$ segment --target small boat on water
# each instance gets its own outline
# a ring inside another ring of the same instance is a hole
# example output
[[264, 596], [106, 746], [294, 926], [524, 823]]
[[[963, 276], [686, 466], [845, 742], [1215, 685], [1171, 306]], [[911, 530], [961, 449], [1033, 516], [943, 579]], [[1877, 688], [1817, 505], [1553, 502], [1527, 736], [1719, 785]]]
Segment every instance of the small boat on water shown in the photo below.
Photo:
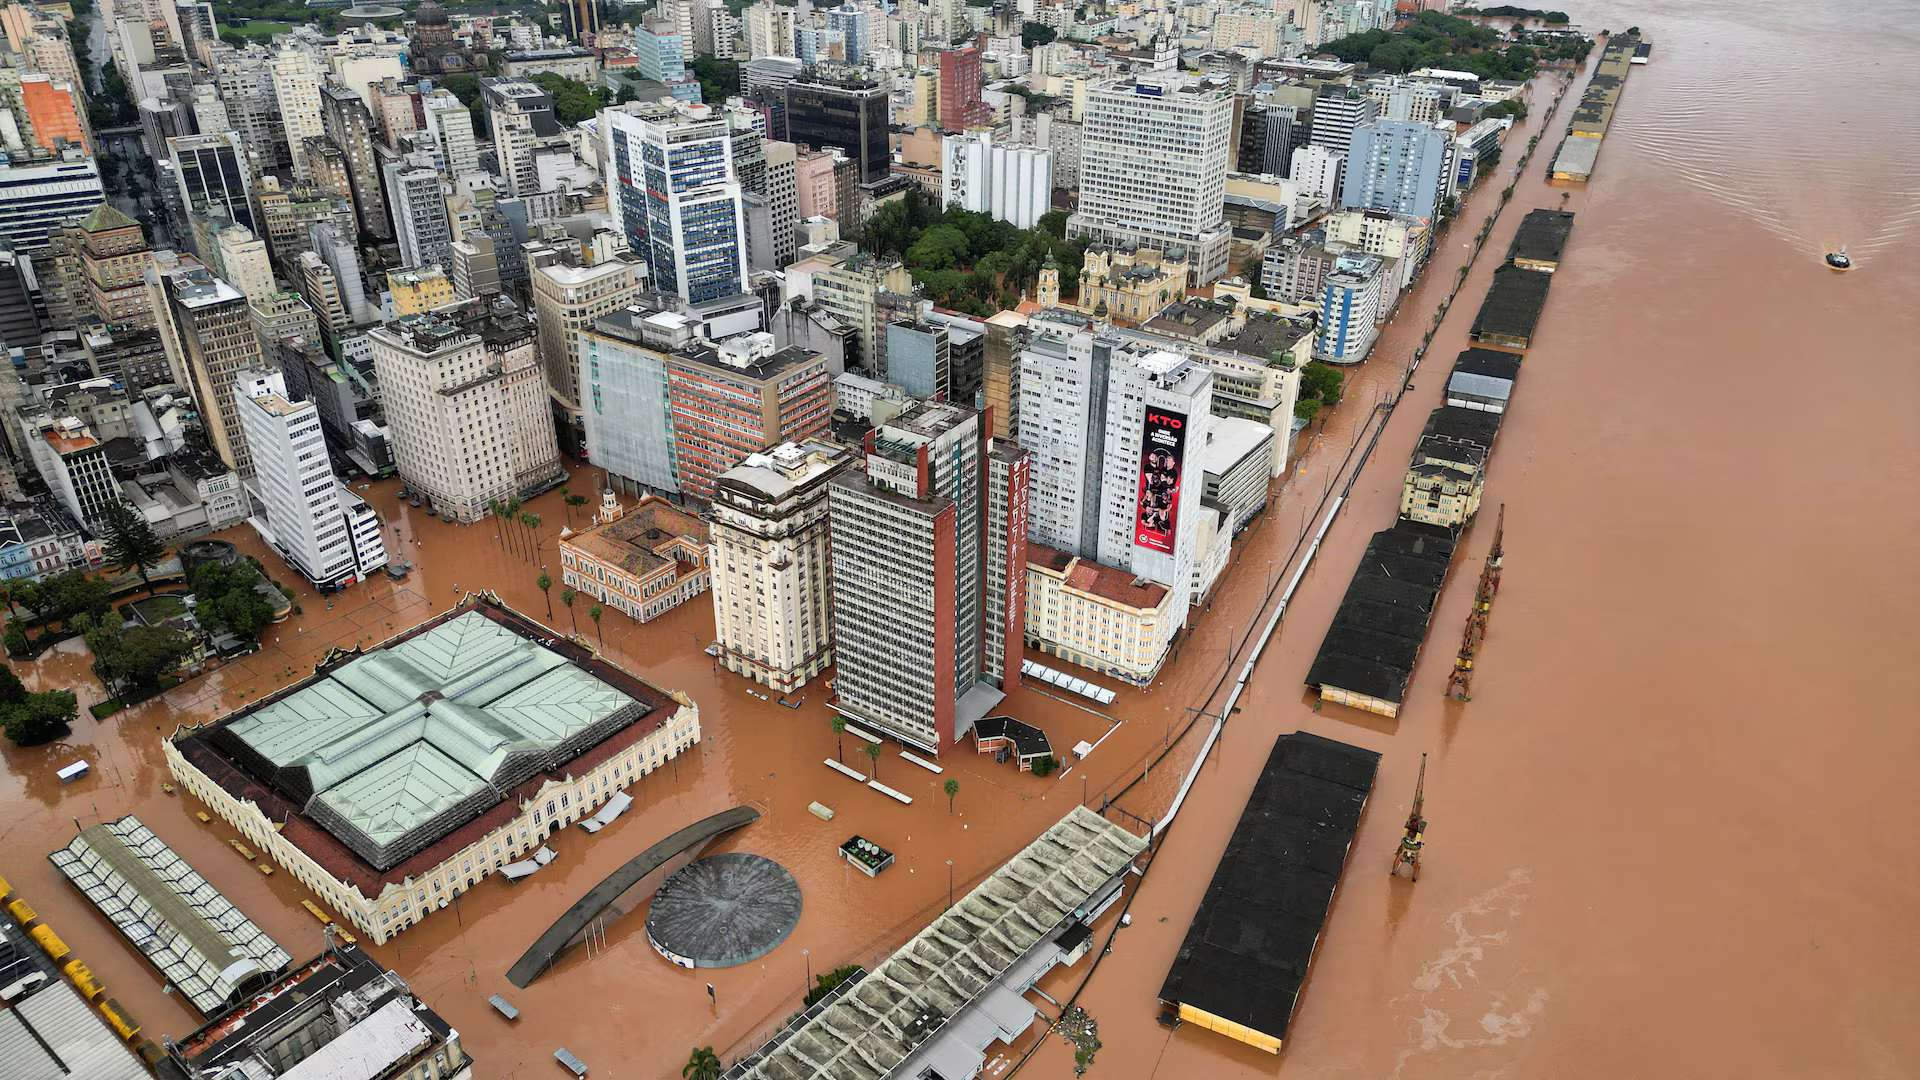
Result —
[[1851, 268], [1851, 261], [1843, 246], [1839, 251], [1827, 254], [1825, 258], [1826, 264], [1831, 268], [1844, 271]]

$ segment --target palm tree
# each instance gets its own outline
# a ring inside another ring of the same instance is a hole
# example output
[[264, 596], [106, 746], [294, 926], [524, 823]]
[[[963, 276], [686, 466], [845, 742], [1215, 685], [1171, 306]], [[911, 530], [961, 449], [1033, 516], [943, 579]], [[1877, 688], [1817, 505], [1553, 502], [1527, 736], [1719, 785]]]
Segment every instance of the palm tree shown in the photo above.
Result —
[[569, 609], [571, 625], [577, 634], [577, 616], [573, 611], [574, 600], [578, 594], [576, 590], [571, 588], [563, 588], [561, 602]]
[[873, 777], [877, 780], [877, 769], [878, 761], [881, 755], [881, 746], [877, 743], [867, 743], [865, 747], [865, 752], [872, 761]]
[[148, 571], [162, 559], [167, 548], [155, 534], [150, 524], [125, 501], [117, 501], [106, 508], [102, 522], [103, 551], [109, 564], [118, 571], [137, 569], [143, 585], [151, 595], [152, 587]]
[[953, 801], [960, 788], [959, 781], [955, 778], [948, 778], [944, 783], [943, 788], [944, 792], [949, 796], [949, 806], [950, 816], [953, 812]]
[[520, 518], [521, 522], [528, 530], [530, 548], [529, 553], [530, 562], [537, 557], [539, 544], [537, 532], [541, 525], [542, 519], [540, 515], [532, 513], [523, 513]]
[[682, 1074], [683, 1080], [718, 1080], [722, 1073], [721, 1062], [710, 1046], [696, 1048], [692, 1053], [688, 1063], [683, 1069]]
[[507, 524], [511, 525], [518, 522], [521, 511], [521, 500], [516, 496], [512, 496], [507, 499], [502, 504]]
[[600, 624], [603, 612], [602, 606], [596, 603], [591, 606], [588, 613], [590, 618], [595, 625], [596, 633], [603, 647], [604, 645], [604, 637], [603, 633], [600, 629]]
[[586, 505], [589, 500], [585, 495], [575, 494], [566, 494], [563, 499], [565, 505], [569, 508], [568, 512], [569, 522], [571, 521], [571, 514], [574, 508], [582, 507]]
[[[487, 511], [496, 521], [496, 528], [498, 528], [498, 520], [501, 515], [501, 504], [496, 500], [489, 500], [487, 507]], [[497, 531], [494, 539], [498, 542], [502, 539]]]
[[831, 718], [830, 725], [836, 737], [836, 757], [842, 764], [844, 762], [842, 737], [846, 728], [846, 722], [843, 716], [836, 714]]
[[550, 593], [550, 589], [553, 583], [551, 576], [543, 572], [536, 579], [536, 584], [546, 597], [549, 623], [554, 618], [551, 606], [552, 601]]

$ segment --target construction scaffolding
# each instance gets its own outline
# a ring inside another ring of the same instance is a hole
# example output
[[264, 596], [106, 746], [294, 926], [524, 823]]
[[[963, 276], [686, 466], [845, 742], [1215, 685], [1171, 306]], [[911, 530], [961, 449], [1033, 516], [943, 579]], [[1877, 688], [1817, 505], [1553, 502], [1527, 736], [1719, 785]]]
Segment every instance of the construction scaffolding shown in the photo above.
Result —
[[1464, 702], [1471, 700], [1470, 691], [1477, 649], [1484, 641], [1493, 601], [1499, 590], [1503, 560], [1504, 503], [1500, 508], [1495, 534], [1477, 588], [1475, 599], [1464, 629], [1462, 642], [1447, 684], [1448, 697]]

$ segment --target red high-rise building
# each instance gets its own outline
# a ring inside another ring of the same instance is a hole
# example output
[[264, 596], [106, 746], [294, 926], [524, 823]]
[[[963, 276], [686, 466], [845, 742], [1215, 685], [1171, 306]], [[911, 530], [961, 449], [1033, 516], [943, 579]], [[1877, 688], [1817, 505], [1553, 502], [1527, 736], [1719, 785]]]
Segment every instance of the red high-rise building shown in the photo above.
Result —
[[975, 46], [948, 47], [940, 52], [938, 97], [940, 126], [946, 131], [960, 133], [972, 126], [987, 123], [991, 116], [991, 111], [982, 98], [983, 81], [980, 52]]
[[714, 479], [752, 454], [786, 441], [801, 441], [827, 431], [832, 405], [826, 358], [822, 354], [795, 346], [773, 351], [771, 335], [758, 334], [713, 346], [703, 343], [673, 352], [666, 362], [667, 396], [670, 405], [677, 470], [682, 491], [702, 501], [712, 501]]

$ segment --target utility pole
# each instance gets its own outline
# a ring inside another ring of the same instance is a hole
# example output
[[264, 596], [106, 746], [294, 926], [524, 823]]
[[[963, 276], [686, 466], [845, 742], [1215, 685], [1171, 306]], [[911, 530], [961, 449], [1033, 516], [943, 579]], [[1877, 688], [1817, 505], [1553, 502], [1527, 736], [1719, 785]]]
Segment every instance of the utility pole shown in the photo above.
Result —
[[1504, 504], [1502, 504], [1498, 516], [1495, 535], [1479, 580], [1472, 608], [1468, 617], [1453, 671], [1449, 675], [1446, 692], [1449, 697], [1464, 702], [1471, 700], [1470, 690], [1476, 653], [1485, 638], [1492, 604], [1500, 586], [1503, 558]]
[[1423, 814], [1424, 788], [1424, 777], [1427, 755], [1423, 753], [1415, 798], [1390, 870], [1390, 876], [1396, 876], [1401, 865], [1411, 866], [1411, 880], [1417, 883], [1426, 824]]

